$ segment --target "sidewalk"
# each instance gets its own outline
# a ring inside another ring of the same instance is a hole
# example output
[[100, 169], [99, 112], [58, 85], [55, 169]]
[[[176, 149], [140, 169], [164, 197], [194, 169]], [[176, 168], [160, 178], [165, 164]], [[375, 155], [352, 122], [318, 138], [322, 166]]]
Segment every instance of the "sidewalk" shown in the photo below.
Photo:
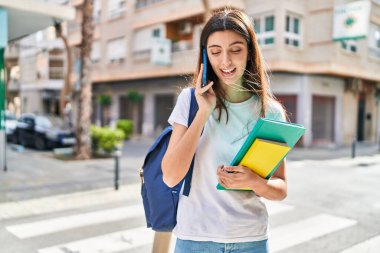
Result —
[[[114, 179], [115, 161], [113, 158], [105, 159], [95, 159], [87, 161], [63, 161], [52, 158], [51, 152], [43, 152], [27, 149], [23, 152], [19, 152], [12, 150], [8, 146], [7, 153], [7, 158], [8, 172], [1, 171], [0, 182], [0, 202], [19, 201], [56, 195], [108, 188], [112, 189], [114, 185]], [[153, 142], [153, 139], [141, 138], [126, 141], [123, 150], [123, 154], [120, 160], [120, 188], [127, 186], [139, 184], [140, 180], [137, 171], [143, 164], [143, 160], [147, 151]], [[318, 161], [342, 158], [351, 159], [351, 147], [345, 147], [343, 148], [297, 148], [289, 152], [288, 161], [296, 162], [291, 166], [296, 166], [296, 163], [306, 160], [313, 160]], [[361, 162], [361, 157], [367, 156], [380, 155], [377, 146], [364, 143], [359, 143], [356, 149], [356, 159], [352, 159], [352, 162]]]
[[[321, 160], [334, 159], [346, 157], [351, 157], [352, 153], [352, 146], [345, 146], [343, 147], [323, 147], [301, 148], [295, 148], [289, 153], [288, 158], [290, 160]], [[144, 138], [136, 138], [125, 142], [123, 150], [123, 157], [133, 157], [145, 155], [155, 139]], [[374, 144], [362, 142], [356, 144], [356, 156], [369, 156], [377, 154], [380, 154], [379, 144]]]
[[[289, 154], [288, 157], [289, 160], [327, 160], [341, 158], [346, 157], [351, 158], [352, 154], [352, 146], [347, 146], [343, 147], [334, 148], [328, 147], [298, 148], [293, 149]], [[355, 157], [376, 155], [380, 154], [379, 145], [368, 143], [357, 143], [355, 150]]]

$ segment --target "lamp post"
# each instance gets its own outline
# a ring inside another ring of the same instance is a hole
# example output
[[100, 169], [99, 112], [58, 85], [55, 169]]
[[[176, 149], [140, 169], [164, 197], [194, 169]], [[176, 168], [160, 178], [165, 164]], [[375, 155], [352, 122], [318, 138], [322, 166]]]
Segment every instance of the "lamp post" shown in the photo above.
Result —
[[120, 177], [119, 175], [120, 171], [119, 160], [121, 156], [121, 152], [122, 153], [120, 149], [118, 149], [114, 152], [115, 164], [115, 170], [114, 185], [114, 189], [117, 190], [119, 189], [119, 185]]
[[6, 118], [5, 117], [5, 106], [6, 102], [5, 101], [6, 97], [5, 90], [5, 66], [4, 53], [8, 38], [8, 33], [7, 12], [4, 8], [0, 8], [0, 169], [7, 170], [6, 165], [6, 149], [5, 122]]

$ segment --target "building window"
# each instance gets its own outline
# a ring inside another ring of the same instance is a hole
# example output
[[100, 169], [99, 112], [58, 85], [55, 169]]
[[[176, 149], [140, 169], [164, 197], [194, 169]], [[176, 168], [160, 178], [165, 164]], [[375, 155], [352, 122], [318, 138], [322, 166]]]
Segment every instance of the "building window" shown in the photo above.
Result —
[[132, 48], [133, 52], [133, 57], [134, 61], [142, 61], [150, 59], [152, 45], [155, 43], [155, 39], [158, 38], [163, 38], [165, 34], [165, 28], [164, 24], [159, 24], [152, 26], [136, 30], [135, 31], [133, 37], [133, 44]]
[[101, 49], [100, 45], [101, 47], [100, 41], [94, 41], [92, 44], [91, 55], [91, 59], [93, 63], [96, 63], [100, 61], [101, 55]]
[[126, 56], [126, 41], [124, 37], [120, 37], [122, 38], [119, 38], [108, 41], [107, 46], [107, 57], [108, 63], [120, 62], [124, 61], [124, 60]]
[[126, 10], [126, 0], [109, 0], [108, 3], [108, 19], [112, 20], [120, 17], [123, 16]]
[[154, 29], [153, 28], [152, 36], [155, 38], [160, 38], [161, 36], [161, 30], [158, 28]]
[[49, 79], [63, 79], [64, 77], [64, 64], [63, 60], [59, 59], [49, 59]]
[[254, 23], [254, 27], [257, 37], [258, 43], [263, 46], [268, 45], [273, 45], [275, 42], [275, 17], [272, 15], [267, 15], [265, 16], [257, 17], [253, 19]]
[[286, 18], [285, 37], [285, 44], [295, 47], [300, 47], [301, 45], [301, 25], [300, 18], [291, 15], [287, 15]]
[[143, 8], [160, 2], [167, 1], [165, 0], [136, 0], [135, 7], [137, 9]]
[[93, 9], [93, 19], [94, 23], [99, 23], [101, 20], [101, 0], [94, 0]]
[[346, 51], [356, 53], [357, 51], [357, 41], [355, 40], [345, 40], [341, 41], [341, 47]]
[[369, 54], [374, 57], [379, 58], [380, 58], [380, 27], [379, 25], [371, 24], [370, 28], [369, 41]]

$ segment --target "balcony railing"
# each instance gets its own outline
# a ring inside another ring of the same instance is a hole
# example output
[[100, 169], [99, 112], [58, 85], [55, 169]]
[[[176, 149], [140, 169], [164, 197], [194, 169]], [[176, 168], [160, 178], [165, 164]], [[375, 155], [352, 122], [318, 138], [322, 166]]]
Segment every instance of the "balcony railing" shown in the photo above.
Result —
[[125, 8], [122, 8], [118, 9], [114, 9], [109, 11], [108, 14], [108, 19], [112, 20], [113, 19], [119, 18], [119, 17], [123, 16], [126, 10]]
[[160, 2], [166, 1], [168, 0], [136, 0], [135, 7], [137, 9], [139, 9], [147, 7], [151, 5], [153, 5]]
[[50, 67], [49, 70], [49, 79], [63, 79], [64, 77], [64, 68], [62, 67]]
[[376, 58], [380, 60], [380, 49], [370, 47], [368, 52], [370, 57]]
[[192, 50], [193, 48], [193, 44], [194, 44], [193, 40], [183, 40], [181, 41], [173, 42], [172, 45], [172, 52], [184, 51], [188, 50]]
[[151, 50], [149, 49], [146, 50], [136, 51], [133, 52], [133, 61], [136, 62], [146, 62], [150, 60]]

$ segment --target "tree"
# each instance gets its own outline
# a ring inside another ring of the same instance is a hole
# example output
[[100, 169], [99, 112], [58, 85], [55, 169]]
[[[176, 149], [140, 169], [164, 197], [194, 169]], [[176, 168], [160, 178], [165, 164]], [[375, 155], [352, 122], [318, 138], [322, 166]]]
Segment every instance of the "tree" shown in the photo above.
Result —
[[55, 27], [56, 35], [57, 37], [62, 39], [66, 52], [66, 56], [67, 66], [66, 73], [64, 79], [64, 85], [60, 95], [60, 105], [59, 103], [60, 113], [61, 117], [64, 118], [65, 116], [64, 114], [66, 103], [70, 101], [68, 101], [67, 96], [70, 94], [71, 90], [70, 84], [71, 84], [70, 78], [72, 70], [72, 60], [71, 49], [69, 46], [67, 38], [64, 35], [62, 31], [62, 26], [60, 22], [55, 22]]
[[91, 74], [92, 64], [90, 56], [91, 51], [94, 27], [92, 22], [93, 8], [93, 0], [84, 0], [82, 7], [83, 16], [82, 25], [81, 61], [81, 67], [80, 74], [81, 82], [79, 104], [79, 108], [77, 126], [77, 135], [76, 154], [78, 159], [90, 159], [91, 155], [91, 143], [90, 130], [92, 107], [92, 87]]
[[211, 12], [209, 4], [209, 0], [202, 0], [203, 5], [205, 9], [204, 16], [204, 22], [207, 22], [208, 20], [211, 16]]

